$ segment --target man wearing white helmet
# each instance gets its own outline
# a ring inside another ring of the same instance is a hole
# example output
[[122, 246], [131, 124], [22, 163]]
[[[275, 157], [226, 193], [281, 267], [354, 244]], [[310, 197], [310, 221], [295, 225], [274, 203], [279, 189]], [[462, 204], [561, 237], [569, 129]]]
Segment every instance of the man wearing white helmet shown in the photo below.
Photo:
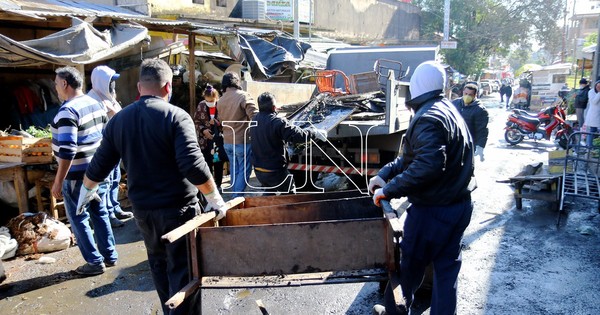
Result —
[[394, 198], [407, 197], [411, 205], [408, 209], [401, 242], [400, 283], [405, 301], [405, 305], [396, 305], [376, 306], [374, 310], [381, 313], [385, 312], [393, 314], [407, 312], [412, 304], [415, 292], [421, 284], [426, 267], [432, 262], [434, 270], [434, 283], [430, 314], [456, 314], [456, 283], [461, 264], [460, 245], [463, 234], [470, 221], [473, 208], [470, 195], [476, 186], [473, 175], [473, 150], [474, 145], [466, 124], [454, 105], [442, 96], [446, 78], [444, 69], [438, 62], [428, 61], [418, 66], [410, 79], [410, 91], [412, 99], [406, 102], [406, 106], [413, 111], [414, 115], [406, 132], [402, 156], [384, 166], [375, 177], [370, 180], [368, 189], [373, 193], [374, 203], [379, 207], [381, 200]]

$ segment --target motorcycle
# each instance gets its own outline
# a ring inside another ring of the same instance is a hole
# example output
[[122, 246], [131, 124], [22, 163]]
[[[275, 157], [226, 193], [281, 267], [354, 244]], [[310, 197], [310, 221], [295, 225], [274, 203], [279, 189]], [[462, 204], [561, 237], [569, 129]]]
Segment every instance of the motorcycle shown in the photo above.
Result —
[[559, 110], [556, 105], [552, 105], [544, 108], [539, 111], [540, 112], [535, 113], [531, 113], [525, 110], [521, 109], [512, 109], [514, 114], [534, 119], [536, 118], [540, 120], [540, 125], [545, 126], [549, 124], [553, 118], [554, 114], [557, 114]]
[[572, 132], [572, 127], [566, 123], [566, 113], [564, 107], [559, 104], [545, 108], [533, 116], [532, 114], [516, 110], [509, 115], [505, 130], [505, 139], [510, 145], [515, 145], [521, 142], [526, 138], [536, 141], [544, 139], [549, 141], [554, 133], [554, 138], [562, 149], [566, 149], [568, 142], [568, 137]]

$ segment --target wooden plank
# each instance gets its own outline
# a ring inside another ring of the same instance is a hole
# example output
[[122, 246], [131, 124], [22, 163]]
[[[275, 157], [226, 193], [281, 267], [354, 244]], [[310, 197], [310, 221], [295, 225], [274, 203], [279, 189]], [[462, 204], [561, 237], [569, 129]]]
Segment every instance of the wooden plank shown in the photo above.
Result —
[[202, 277], [202, 288], [252, 288], [281, 287], [328, 284], [342, 283], [375, 282], [387, 280], [388, 275], [386, 270], [381, 268], [368, 269], [349, 271], [326, 272], [302, 274], [290, 274], [270, 276], [240, 277]]
[[[216, 217], [216, 211], [210, 211], [196, 216], [185, 223], [181, 226], [166, 234], [161, 237], [162, 241], [167, 243], [171, 243], [185, 235], [191, 232], [202, 225], [208, 222], [212, 219]], [[226, 202], [226, 206], [230, 209], [244, 202], [244, 197], [239, 197], [232, 200]]]
[[212, 211], [211, 212], [203, 213], [196, 216], [179, 227], [166, 234], [161, 237], [162, 241], [166, 243], [172, 243], [197, 228], [201, 225], [211, 220], [216, 217], [216, 212]]
[[532, 199], [550, 201], [557, 201], [556, 197], [557, 199], [556, 193], [550, 191], [546, 192], [526, 192], [519, 194], [515, 194], [516, 199], [517, 198]]
[[246, 197], [246, 199], [243, 207], [246, 208], [279, 205], [313, 201], [358, 197], [362, 196], [359, 191], [343, 191], [339, 192], [333, 192], [314, 194], [315, 193], [307, 194], [294, 194], [274, 196]]
[[342, 270], [382, 268], [387, 267], [386, 220], [380, 217], [369, 219], [265, 225], [253, 226], [224, 226], [216, 228], [200, 228], [201, 272], [202, 276], [245, 276], [290, 274]]
[[374, 206], [369, 195], [364, 197], [330, 200], [326, 200], [279, 205], [230, 210], [224, 221], [225, 226], [256, 225], [301, 222], [307, 222], [364, 218], [382, 218], [382, 211], [379, 207]]
[[178, 307], [181, 303], [197, 289], [199, 288], [201, 284], [200, 280], [196, 279], [194, 279], [190, 282], [183, 288], [174, 295], [166, 302], [165, 303], [170, 309], [174, 309]]

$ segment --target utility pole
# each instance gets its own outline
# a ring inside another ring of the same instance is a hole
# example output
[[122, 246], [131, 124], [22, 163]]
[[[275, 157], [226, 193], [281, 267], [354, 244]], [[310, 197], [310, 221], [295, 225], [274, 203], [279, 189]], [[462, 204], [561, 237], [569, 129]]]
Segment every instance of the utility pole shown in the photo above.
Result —
[[443, 40], [447, 42], [449, 39], [449, 29], [450, 9], [450, 0], [445, 0], [444, 3], [444, 16], [443, 35]]
[[564, 9], [563, 28], [562, 46], [561, 55], [561, 63], [565, 63], [566, 53], [566, 47], [567, 27], [567, 9], [568, 3], [569, 2], [565, 1]]
[[293, 12], [294, 20], [293, 29], [293, 33], [294, 39], [299, 40], [300, 35], [299, 18], [299, 0], [293, 0]]
[[[593, 57], [593, 67], [591, 79], [592, 80], [589, 81], [594, 82], [598, 80], [598, 71], [599, 67], [598, 63], [600, 62], [599, 53], [600, 55], [600, 36], [598, 36], [595, 53]], [[599, 18], [598, 25], [598, 29], [600, 35], [600, 20]]]
[[[574, 18], [576, 13], [575, 11], [576, 5], [577, 0], [573, 0], [573, 7], [571, 17], [571, 26], [569, 34], [573, 39], [573, 60], [578, 68], [577, 49], [577, 43], [579, 35], [579, 27], [575, 33], [575, 29], [576, 31], [575, 25], [576, 23]], [[582, 73], [581, 75], [583, 78], [585, 69], [584, 70], [585, 64], [585, 62], [582, 62], [582, 70], [581, 68]], [[574, 81], [574, 86], [577, 86], [577, 77], [575, 77]]]

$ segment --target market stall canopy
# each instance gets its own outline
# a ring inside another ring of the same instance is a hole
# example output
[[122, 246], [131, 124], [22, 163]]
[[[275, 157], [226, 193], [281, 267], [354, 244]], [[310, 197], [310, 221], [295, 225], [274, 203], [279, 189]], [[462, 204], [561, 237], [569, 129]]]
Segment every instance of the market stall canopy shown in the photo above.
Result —
[[37, 39], [24, 41], [16, 41], [0, 33], [0, 67], [33, 66], [42, 65], [46, 63], [68, 65], [89, 64], [112, 58], [119, 55], [133, 46], [146, 39], [148, 31], [145, 27], [135, 24], [117, 24], [104, 31], [97, 30], [92, 25], [77, 18], [73, 18], [73, 26], [45, 37]]
[[595, 54], [596, 48], [597, 45], [591, 45], [583, 48], [582, 49], [582, 53], [580, 57], [584, 58], [585, 59], [593, 59], [593, 55]]

